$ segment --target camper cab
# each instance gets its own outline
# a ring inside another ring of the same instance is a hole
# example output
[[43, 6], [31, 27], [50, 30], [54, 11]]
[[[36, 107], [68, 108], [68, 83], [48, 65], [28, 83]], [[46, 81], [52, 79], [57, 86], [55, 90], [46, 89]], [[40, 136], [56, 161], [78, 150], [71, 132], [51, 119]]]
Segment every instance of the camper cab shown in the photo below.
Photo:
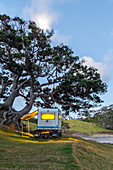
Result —
[[61, 111], [58, 109], [39, 109], [38, 112], [38, 124], [37, 128], [38, 136], [53, 136], [51, 137], [55, 136], [57, 137], [61, 136], [61, 129], [62, 131], [61, 123], [62, 119], [61, 118]]

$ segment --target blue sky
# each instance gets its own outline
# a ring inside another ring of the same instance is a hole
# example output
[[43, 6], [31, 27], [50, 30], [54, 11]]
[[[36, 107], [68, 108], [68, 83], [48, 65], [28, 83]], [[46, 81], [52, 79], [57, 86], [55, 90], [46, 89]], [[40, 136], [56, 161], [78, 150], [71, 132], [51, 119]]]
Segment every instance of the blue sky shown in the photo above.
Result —
[[62, 42], [70, 47], [75, 53], [75, 54], [81, 58], [85, 58], [87, 65], [96, 67], [99, 71], [104, 82], [106, 82], [108, 86], [108, 91], [105, 95], [101, 96], [104, 101], [103, 105], [108, 105], [113, 104], [113, 73], [113, 0], [56, 0], [0, 0], [0, 13], [5, 13], [11, 16], [18, 16], [26, 20], [31, 19], [35, 21], [42, 29], [54, 29], [55, 33], [53, 39], [54, 43], [58, 44]]

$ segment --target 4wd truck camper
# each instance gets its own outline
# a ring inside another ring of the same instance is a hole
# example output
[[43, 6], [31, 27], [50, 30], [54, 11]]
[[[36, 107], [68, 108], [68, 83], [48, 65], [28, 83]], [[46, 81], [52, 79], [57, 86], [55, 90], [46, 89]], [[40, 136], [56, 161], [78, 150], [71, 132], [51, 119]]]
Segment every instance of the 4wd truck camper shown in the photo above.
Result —
[[39, 109], [38, 111], [38, 115], [37, 130], [36, 129], [34, 137], [58, 137], [62, 136], [62, 130], [61, 121], [62, 123], [61, 111], [58, 109]]

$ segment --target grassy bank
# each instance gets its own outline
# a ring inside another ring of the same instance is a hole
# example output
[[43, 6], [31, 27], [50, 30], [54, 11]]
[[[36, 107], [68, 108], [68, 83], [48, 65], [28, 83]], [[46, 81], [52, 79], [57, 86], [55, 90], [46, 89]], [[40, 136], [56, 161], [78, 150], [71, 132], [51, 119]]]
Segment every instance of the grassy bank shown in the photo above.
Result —
[[109, 170], [113, 169], [113, 145], [109, 144], [101, 144], [96, 142], [90, 141], [81, 140], [79, 143], [73, 143], [73, 150], [75, 158], [75, 159], [77, 163], [80, 167], [80, 169], [85, 170]]
[[75, 169], [73, 168], [79, 169], [79, 166], [77, 165], [75, 160], [72, 154], [73, 152], [72, 146], [72, 142], [70, 143], [69, 144], [68, 139], [67, 142], [58, 142], [54, 143], [54, 142], [49, 143], [45, 142], [44, 144], [44, 141], [39, 143], [32, 138], [28, 136], [25, 136], [25, 134], [22, 138], [22, 135], [18, 133], [16, 133], [9, 131], [1, 129], [0, 132], [0, 169], [26, 169], [71, 169]]
[[[73, 119], [71, 120], [63, 120], [64, 123], [68, 123], [70, 128], [66, 130], [67, 133], [74, 132], [74, 131], [77, 132], [91, 134], [95, 134], [100, 132], [104, 132], [108, 133], [109, 132], [113, 132], [113, 130], [109, 130], [102, 127], [94, 123], [85, 122], [80, 120]], [[33, 131], [37, 129], [37, 124], [35, 123], [30, 122], [30, 131]], [[28, 123], [27, 121], [23, 121], [23, 122], [26, 126], [26, 130], [27, 128]]]
[[83, 133], [91, 134], [95, 134], [101, 132], [107, 132], [105, 133], [110, 132], [112, 131], [113, 132], [112, 130], [110, 130], [100, 127], [102, 126], [97, 125], [94, 123], [85, 122], [80, 120], [73, 119], [71, 120], [64, 120], [64, 122], [68, 123], [70, 128], [66, 131], [68, 132], [75, 131]]
[[0, 129], [0, 169], [29, 169], [39, 169], [41, 170], [48, 169], [54, 170], [52, 169], [58, 170], [62, 169], [67, 170], [76, 170], [74, 169], [83, 170], [84, 169], [99, 170], [113, 169], [113, 145], [107, 144], [102, 144], [91, 141], [87, 141], [77, 137], [72, 141], [70, 139], [62, 139], [64, 138], [53, 140], [52, 142], [48, 141], [39, 142], [35, 140], [31, 137], [27, 135], [24, 134], [22, 138], [22, 134], [13, 132], [13, 131], [8, 130]]

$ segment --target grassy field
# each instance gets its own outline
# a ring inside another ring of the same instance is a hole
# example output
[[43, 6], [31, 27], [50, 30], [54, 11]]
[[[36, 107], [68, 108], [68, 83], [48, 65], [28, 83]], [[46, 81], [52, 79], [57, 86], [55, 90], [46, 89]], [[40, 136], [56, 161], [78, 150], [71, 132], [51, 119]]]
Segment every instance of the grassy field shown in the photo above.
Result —
[[109, 132], [113, 132], [112, 130], [109, 130], [102, 127], [98, 125], [97, 125], [94, 123], [85, 122], [80, 120], [73, 119], [71, 120], [64, 120], [64, 122], [69, 123], [69, 127], [71, 127], [66, 131], [68, 132], [75, 131], [83, 133], [91, 134], [95, 134], [99, 132], [107, 132], [105, 133]]
[[85, 169], [92, 170], [109, 170], [113, 169], [113, 145], [109, 144], [102, 144], [91, 141], [87, 141], [77, 137], [75, 138], [64, 138], [53, 140], [37, 140], [37, 141], [32, 138], [32, 134], [30, 137], [28, 134], [23, 134], [23, 135], [17, 132], [16, 133], [10, 130], [5, 130], [1, 128], [0, 131], [0, 168], [1, 170], [8, 169], [17, 169], [15, 170], [22, 169], [37, 169], [42, 170], [49, 169], [54, 170], [52, 169], [59, 170], [73, 170], [77, 169], [78, 170], [87, 170]]
[[[109, 132], [113, 132], [113, 130], [109, 130], [101, 127], [102, 126], [97, 125], [94, 123], [85, 122], [80, 120], [73, 119], [71, 120], [65, 120], [62, 122], [69, 123], [69, 127], [71, 127], [65, 131], [68, 133], [73, 132], [74, 134], [74, 131], [77, 132], [91, 134], [95, 134], [99, 132], [107, 132], [105, 133]], [[30, 122], [30, 131], [36, 130], [37, 128], [37, 124]], [[26, 126], [27, 129], [27, 121], [23, 121], [23, 122]]]
[[8, 130], [5, 130], [5, 132], [2, 128], [0, 131], [0, 169], [26, 169], [74, 169], [79, 169], [79, 167], [76, 162], [73, 156], [73, 154], [72, 141], [65, 140], [61, 140], [51, 141], [53, 142], [47, 141], [37, 141], [30, 137], [26, 135], [22, 136], [21, 134], [12, 132]]
[[[35, 123], [29, 122], [29, 124], [30, 132], [36, 130], [37, 128], [37, 124]], [[23, 124], [26, 125], [26, 129], [28, 129], [28, 121], [22, 120]]]

